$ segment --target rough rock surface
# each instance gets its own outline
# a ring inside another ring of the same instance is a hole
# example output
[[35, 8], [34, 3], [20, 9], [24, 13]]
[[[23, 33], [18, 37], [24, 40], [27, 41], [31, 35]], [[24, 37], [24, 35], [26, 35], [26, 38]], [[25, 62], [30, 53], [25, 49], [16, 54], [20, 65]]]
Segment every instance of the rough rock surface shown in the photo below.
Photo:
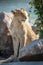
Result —
[[[2, 11], [0, 14], [0, 56], [4, 55], [3, 56], [8, 56], [14, 53], [12, 52], [13, 50], [12, 37], [9, 33], [8, 27], [7, 26], [5, 22], [4, 21], [5, 15]], [[6, 18], [7, 20], [7, 17]], [[8, 55], [6, 55], [6, 54], [7, 54]]]
[[[36, 57], [36, 59], [40, 58], [39, 59], [42, 60], [41, 58], [43, 58], [43, 43], [43, 39], [39, 39], [31, 42], [21, 49], [20, 49], [19, 53], [19, 57], [18, 58], [23, 60], [23, 59], [25, 60], [28, 59], [29, 61], [31, 57], [31, 61], [34, 57], [34, 61]], [[41, 55], [42, 57], [40, 57]], [[33, 57], [32, 58], [32, 56], [33, 56]], [[24, 59], [24, 58], [25, 58], [25, 59]]]

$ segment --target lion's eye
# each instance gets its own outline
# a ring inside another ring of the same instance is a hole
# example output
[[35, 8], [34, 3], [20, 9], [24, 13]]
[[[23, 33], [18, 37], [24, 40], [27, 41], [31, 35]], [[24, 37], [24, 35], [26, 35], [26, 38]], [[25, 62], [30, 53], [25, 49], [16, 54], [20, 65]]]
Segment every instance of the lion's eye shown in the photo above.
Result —
[[20, 20], [23, 21], [25, 21], [25, 19]]

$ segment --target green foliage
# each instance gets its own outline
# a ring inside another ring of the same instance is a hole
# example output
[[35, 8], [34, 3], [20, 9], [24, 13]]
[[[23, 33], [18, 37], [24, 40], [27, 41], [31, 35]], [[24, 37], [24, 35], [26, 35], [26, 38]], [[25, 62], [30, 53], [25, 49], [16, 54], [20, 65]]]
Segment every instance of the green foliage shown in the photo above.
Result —
[[43, 0], [32, 0], [29, 2], [30, 3], [28, 4], [32, 6], [30, 8], [34, 6], [35, 10], [34, 8], [34, 12], [38, 17], [35, 22], [35, 25], [37, 25], [37, 32], [40, 36], [40, 38], [43, 38]]

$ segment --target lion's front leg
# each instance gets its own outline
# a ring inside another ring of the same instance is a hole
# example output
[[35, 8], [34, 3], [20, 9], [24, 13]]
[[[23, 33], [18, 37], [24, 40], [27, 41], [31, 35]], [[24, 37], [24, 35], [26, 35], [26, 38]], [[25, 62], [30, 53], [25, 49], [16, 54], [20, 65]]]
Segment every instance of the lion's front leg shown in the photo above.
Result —
[[14, 54], [15, 59], [16, 58], [18, 54], [18, 53], [19, 41], [17, 37], [13, 37], [13, 42]]

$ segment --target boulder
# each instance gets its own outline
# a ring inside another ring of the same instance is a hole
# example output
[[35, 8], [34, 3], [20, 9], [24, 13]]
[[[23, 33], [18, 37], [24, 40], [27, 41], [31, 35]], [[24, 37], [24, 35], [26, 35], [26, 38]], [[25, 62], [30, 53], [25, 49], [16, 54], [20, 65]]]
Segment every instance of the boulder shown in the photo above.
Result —
[[37, 28], [36, 26], [32, 26], [32, 29], [36, 34]]
[[[5, 13], [4, 12], [0, 12], [0, 56], [6, 57], [11, 55], [12, 53], [13, 55], [13, 46], [12, 37], [9, 32], [8, 28], [5, 22], [4, 21], [5, 17]], [[8, 21], [7, 17], [6, 18]], [[0, 59], [1, 59], [1, 58], [0, 57]]]
[[19, 60], [24, 61], [33, 61], [37, 60], [35, 61], [39, 60], [43, 60], [43, 39], [40, 39], [33, 41], [26, 45], [26, 46], [19, 50], [19, 58], [18, 56]]

